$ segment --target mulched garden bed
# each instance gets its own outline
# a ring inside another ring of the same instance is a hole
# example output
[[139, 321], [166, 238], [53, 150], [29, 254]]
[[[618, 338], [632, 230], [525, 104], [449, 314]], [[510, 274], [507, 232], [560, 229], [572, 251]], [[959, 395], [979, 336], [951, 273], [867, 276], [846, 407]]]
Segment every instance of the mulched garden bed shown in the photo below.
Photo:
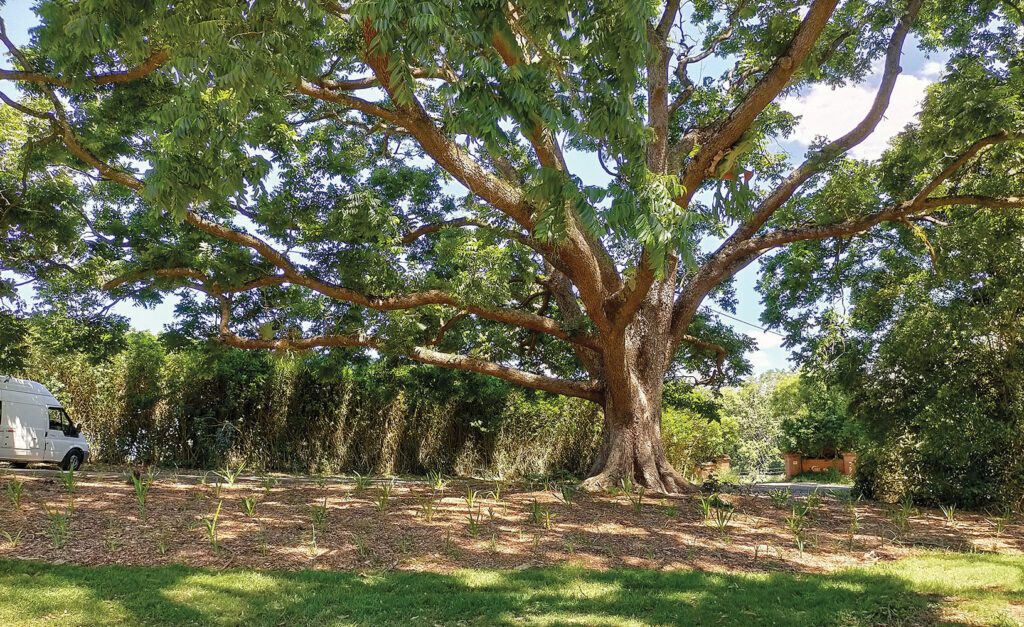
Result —
[[[660, 569], [693, 568], [715, 570], [819, 572], [901, 558], [934, 548], [1019, 554], [1024, 550], [1024, 525], [1016, 521], [997, 535], [992, 519], [983, 514], [958, 512], [950, 525], [938, 510], [918, 509], [903, 526], [893, 506], [822, 496], [806, 517], [801, 553], [788, 518], [807, 501], [797, 496], [778, 506], [765, 494], [725, 494], [720, 497], [735, 509], [722, 530], [714, 508], [706, 521], [697, 495], [664, 498], [647, 496], [635, 507], [636, 495], [576, 493], [567, 505], [555, 486], [503, 485], [497, 499], [493, 482], [457, 480], [438, 492], [425, 483], [398, 482], [384, 503], [379, 481], [360, 489], [350, 480], [283, 480], [268, 487], [255, 478], [217, 487], [211, 474], [206, 484], [167, 473], [158, 475], [150, 490], [144, 519], [129, 479], [79, 475], [66, 545], [55, 549], [47, 511], [68, 511], [69, 498], [59, 477], [0, 471], [0, 488], [13, 479], [24, 480], [21, 509], [15, 509], [5, 492], [0, 492], [0, 557], [44, 560], [53, 563], [143, 565], [175, 563], [216, 568], [375, 570], [386, 569], [445, 572], [466, 567], [511, 569], [568, 562], [599, 569], [624, 566]], [[215, 551], [203, 520], [211, 518], [221, 503]], [[314, 507], [326, 504], [325, 528], [316, 528]], [[253, 518], [242, 510], [245, 496], [258, 499]], [[476, 491], [471, 510], [466, 495]], [[426, 508], [434, 509], [428, 523]]]

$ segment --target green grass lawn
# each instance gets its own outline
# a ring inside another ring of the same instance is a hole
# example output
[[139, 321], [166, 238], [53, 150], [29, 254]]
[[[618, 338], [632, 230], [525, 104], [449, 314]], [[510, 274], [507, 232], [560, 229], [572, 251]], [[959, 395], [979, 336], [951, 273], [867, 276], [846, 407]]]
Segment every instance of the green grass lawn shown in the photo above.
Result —
[[314, 571], [297, 572], [211, 571], [179, 567], [82, 567], [0, 559], [0, 625], [46, 624], [70, 625], [124, 624], [269, 625], [427, 624], [744, 625], [929, 625], [952, 619], [952, 624], [1019, 625], [1024, 607], [1024, 558], [990, 555], [937, 554], [829, 575], [790, 574], [721, 574], [693, 571], [620, 570], [601, 572], [566, 567], [503, 571], [467, 570], [450, 574], [395, 572], [368, 574]]

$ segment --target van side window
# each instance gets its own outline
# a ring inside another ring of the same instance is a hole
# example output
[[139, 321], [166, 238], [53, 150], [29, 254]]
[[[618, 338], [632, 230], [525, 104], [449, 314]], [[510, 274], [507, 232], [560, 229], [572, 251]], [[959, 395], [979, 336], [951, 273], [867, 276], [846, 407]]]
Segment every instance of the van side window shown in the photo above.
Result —
[[66, 431], [68, 426], [63, 409], [59, 408], [49, 408], [48, 412], [49, 414], [49, 429], [56, 431]]

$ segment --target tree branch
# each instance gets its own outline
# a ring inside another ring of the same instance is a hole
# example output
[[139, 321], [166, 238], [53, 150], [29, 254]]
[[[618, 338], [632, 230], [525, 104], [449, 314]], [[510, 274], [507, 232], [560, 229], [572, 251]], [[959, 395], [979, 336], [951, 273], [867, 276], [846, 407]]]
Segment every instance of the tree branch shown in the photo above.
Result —
[[723, 152], [735, 144], [763, 110], [767, 107], [788, 84], [791, 78], [809, 54], [826, 26], [839, 0], [815, 0], [783, 55], [777, 59], [761, 80], [753, 87], [744, 100], [737, 105], [723, 122], [699, 132], [695, 142], [702, 147], [684, 169], [681, 182], [685, 189], [684, 196], [676, 201], [682, 206], [687, 206], [714, 163], [721, 158]]
[[806, 181], [825, 164], [863, 142], [875, 129], [887, 110], [896, 81], [902, 70], [900, 61], [905, 40], [923, 4], [923, 0], [911, 0], [890, 38], [882, 78], [871, 107], [865, 116], [851, 131], [817, 151], [809, 157], [766, 197], [750, 217], [728, 240], [734, 242], [752, 237], [791, 196]]
[[[576, 397], [602, 404], [604, 396], [602, 384], [598, 381], [567, 380], [528, 372], [470, 356], [446, 353], [423, 347], [412, 347], [404, 355], [419, 362], [446, 368], [468, 371], [496, 377], [520, 385], [560, 395]], [[319, 347], [349, 347], [380, 348], [380, 340], [362, 335], [330, 335], [301, 338], [282, 338], [266, 340], [243, 338], [230, 330], [230, 301], [225, 297], [221, 297], [221, 318], [219, 328], [219, 341], [227, 345], [243, 349], [270, 350], [308, 350]]]

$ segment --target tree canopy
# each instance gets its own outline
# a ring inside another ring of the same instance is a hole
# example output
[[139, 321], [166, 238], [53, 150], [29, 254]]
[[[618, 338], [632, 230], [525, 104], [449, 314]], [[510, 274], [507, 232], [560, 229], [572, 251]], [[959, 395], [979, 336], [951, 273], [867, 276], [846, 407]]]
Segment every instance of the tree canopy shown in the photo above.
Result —
[[[999, 186], [983, 173], [1021, 158], [1021, 20], [1014, 2], [729, 1], [716, 2], [356, 0], [144, 3], [40, 1], [41, 25], [23, 50], [2, 35], [13, 67], [0, 70], [0, 85], [15, 83], [24, 95], [0, 92], [3, 102], [36, 125], [21, 154], [34, 172], [72, 171], [91, 228], [104, 235], [87, 242], [98, 285], [112, 296], [151, 304], [168, 291], [187, 289], [178, 330], [242, 348], [368, 350], [485, 374], [604, 405], [606, 439], [589, 485], [607, 485], [626, 475], [656, 490], [681, 490], [685, 483], [666, 461], [659, 435], [662, 383], [667, 375], [722, 382], [749, 371], [741, 353], [751, 341], [730, 331], [705, 304], [733, 309], [732, 275], [769, 252], [767, 283], [822, 272], [820, 263], [795, 251], [880, 245], [891, 234], [924, 240], [948, 212], [1024, 209], [1015, 181]], [[877, 63], [883, 68], [873, 105], [846, 135], [817, 142], [796, 166], [775, 146], [797, 123], [777, 102], [814, 84], [864, 83]], [[870, 136], [887, 111], [908, 37], [952, 57], [922, 116], [878, 162], [853, 160], [847, 153]], [[804, 293], [769, 301], [773, 324], [826, 288], [824, 281]], [[599, 165], [609, 176], [600, 182], [573, 170], [580, 158]]]

